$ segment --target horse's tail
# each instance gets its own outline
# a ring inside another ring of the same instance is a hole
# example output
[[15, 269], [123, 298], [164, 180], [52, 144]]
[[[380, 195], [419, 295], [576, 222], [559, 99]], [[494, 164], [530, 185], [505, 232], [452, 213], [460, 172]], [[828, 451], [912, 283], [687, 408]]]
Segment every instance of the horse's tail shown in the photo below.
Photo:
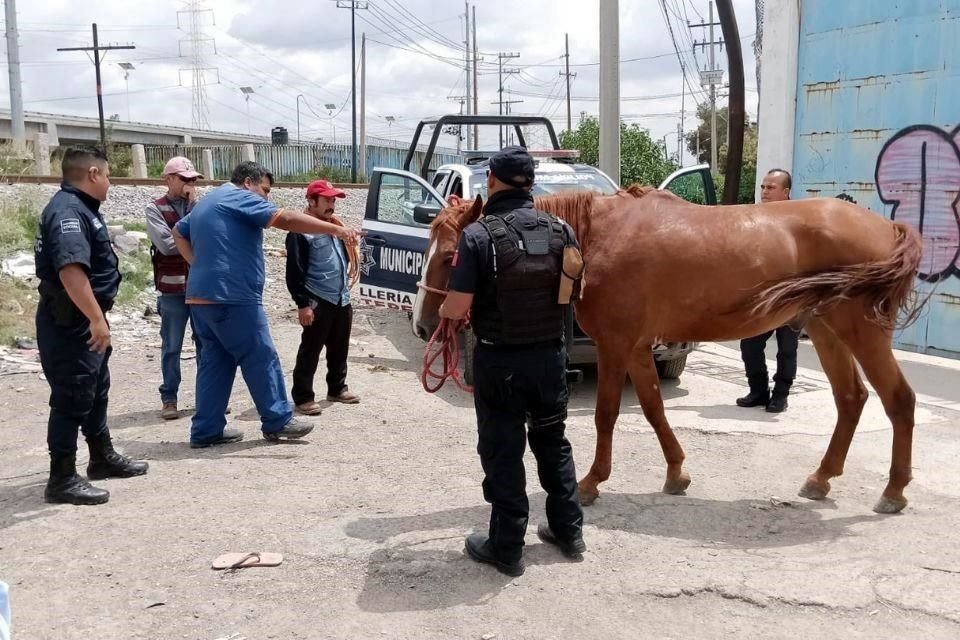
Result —
[[888, 258], [870, 262], [835, 267], [814, 273], [795, 275], [767, 286], [752, 298], [752, 311], [760, 316], [790, 305], [819, 315], [840, 301], [859, 298], [865, 301], [869, 310], [867, 319], [888, 331], [906, 327], [915, 322], [928, 298], [919, 299], [914, 287], [915, 280], [922, 256], [922, 240], [920, 234], [911, 226], [898, 222], [893, 222], [896, 238], [893, 250]]

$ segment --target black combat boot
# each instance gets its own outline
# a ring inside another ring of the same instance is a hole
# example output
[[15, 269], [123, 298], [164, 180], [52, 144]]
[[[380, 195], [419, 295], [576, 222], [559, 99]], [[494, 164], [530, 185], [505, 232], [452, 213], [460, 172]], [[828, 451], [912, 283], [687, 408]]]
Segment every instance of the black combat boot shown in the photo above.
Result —
[[780, 413], [785, 411], [788, 407], [787, 397], [789, 392], [789, 387], [778, 384], [775, 386], [770, 398], [769, 402], [766, 407], [766, 411], [772, 413]]
[[148, 467], [148, 463], [143, 461], [135, 461], [115, 451], [113, 447], [110, 435], [106, 433], [87, 440], [90, 454], [89, 463], [87, 469], [87, 474], [90, 479], [97, 480], [113, 477], [124, 478], [146, 474]]
[[521, 558], [514, 561], [504, 561], [497, 554], [488, 537], [481, 534], [475, 533], [468, 536], [465, 541], [465, 551], [474, 561], [493, 565], [499, 572], [512, 577], [522, 576], [526, 568]]
[[758, 383], [751, 383], [750, 387], [750, 391], [747, 395], [736, 400], [736, 404], [741, 407], [753, 407], [769, 405], [770, 399], [770, 391], [767, 383], [763, 381], [762, 385]]
[[75, 454], [66, 455], [62, 454], [51, 454], [50, 476], [44, 495], [46, 503], [61, 503], [79, 505], [91, 505], [107, 503], [110, 492], [93, 486], [85, 479], [76, 474], [76, 458]]

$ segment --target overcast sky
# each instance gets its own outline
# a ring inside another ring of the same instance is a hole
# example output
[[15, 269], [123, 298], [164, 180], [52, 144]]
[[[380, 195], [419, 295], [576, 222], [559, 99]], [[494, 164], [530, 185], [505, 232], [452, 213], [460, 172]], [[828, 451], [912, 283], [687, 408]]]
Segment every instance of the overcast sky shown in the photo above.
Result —
[[[198, 17], [204, 38], [202, 49], [210, 129], [268, 134], [272, 126], [285, 126], [295, 141], [298, 94], [302, 138], [347, 141], [350, 134], [350, 10], [337, 8], [335, 0], [203, 0], [207, 12]], [[124, 73], [117, 63], [132, 62], [136, 67], [129, 75], [129, 118], [135, 121], [192, 126], [190, 15], [183, 13], [189, 3], [177, 0], [100, 0], [88, 3], [71, 0], [17, 1], [25, 110], [97, 116], [92, 59], [82, 52], [56, 52], [56, 48], [91, 45], [90, 23], [98, 22], [101, 43], [136, 45], [136, 51], [110, 51], [103, 62], [104, 113], [129, 119]], [[514, 113], [550, 115], [559, 130], [567, 126], [563, 71], [564, 34], [569, 33], [574, 126], [581, 112], [598, 114], [599, 0], [476, 0], [478, 47], [482, 57], [479, 80], [480, 113], [497, 112], [497, 52], [519, 52], [519, 58], [504, 60], [504, 67], [519, 72], [505, 76], [506, 99], [524, 101], [513, 105]], [[466, 93], [463, 65], [464, 4], [455, 0], [370, 0], [368, 9], [357, 11], [358, 62], [360, 34], [366, 32], [368, 133], [407, 141], [418, 119], [459, 111], [459, 97]], [[682, 84], [682, 75], [660, 0], [620, 0], [622, 116], [649, 129], [656, 138], [667, 134], [668, 149], [675, 151], [683, 88], [687, 130], [693, 126], [696, 104], [706, 98], [695, 72], [688, 76], [696, 98]], [[706, 41], [706, 29], [688, 28], [686, 23], [706, 22], [708, 0], [666, 0], [667, 14], [687, 68], [708, 63], [707, 51], [693, 51], [693, 40]], [[752, 45], [755, 31], [754, 0], [734, 0], [744, 56], [748, 112], [755, 117], [757, 98]], [[8, 75], [2, 73], [2, 105], [9, 108]], [[241, 86], [254, 88], [249, 101], [249, 118]], [[717, 49], [718, 66], [726, 67], [726, 51]]]

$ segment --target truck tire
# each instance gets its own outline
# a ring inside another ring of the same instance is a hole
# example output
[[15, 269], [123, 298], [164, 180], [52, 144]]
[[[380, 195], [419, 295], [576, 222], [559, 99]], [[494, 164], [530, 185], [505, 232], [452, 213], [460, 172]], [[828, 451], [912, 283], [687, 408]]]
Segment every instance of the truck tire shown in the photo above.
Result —
[[656, 366], [659, 377], [663, 379], [678, 379], [684, 371], [688, 354], [685, 354], [677, 359], [666, 361], [657, 361]]
[[474, 349], [476, 342], [476, 338], [472, 328], [467, 328], [463, 335], [461, 343], [461, 357], [463, 369], [463, 380], [465, 384], [472, 386], [474, 382]]

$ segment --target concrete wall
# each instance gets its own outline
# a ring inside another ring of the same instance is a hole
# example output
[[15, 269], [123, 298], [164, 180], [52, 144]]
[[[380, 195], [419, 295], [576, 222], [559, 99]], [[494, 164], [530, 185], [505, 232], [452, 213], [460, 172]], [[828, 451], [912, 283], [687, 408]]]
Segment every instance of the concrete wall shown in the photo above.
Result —
[[[922, 320], [895, 337], [899, 347], [960, 357], [960, 217], [957, 206], [960, 186], [960, 56], [960, 0], [913, 0], [909, 2], [836, 2], [832, 0], [800, 0], [796, 25], [796, 83], [792, 89], [776, 85], [775, 77], [785, 70], [765, 61], [768, 54], [789, 63], [790, 38], [777, 39], [765, 31], [761, 112], [761, 168], [773, 160], [789, 121], [789, 112], [764, 120], [766, 104], [795, 104], [792, 157], [795, 197], [843, 197], [891, 218], [914, 225], [924, 235], [924, 255], [917, 287], [922, 296], [935, 289]], [[796, 3], [790, 0], [767, 1], [767, 17], [777, 20], [778, 9]], [[780, 150], [785, 159], [790, 150]]]

